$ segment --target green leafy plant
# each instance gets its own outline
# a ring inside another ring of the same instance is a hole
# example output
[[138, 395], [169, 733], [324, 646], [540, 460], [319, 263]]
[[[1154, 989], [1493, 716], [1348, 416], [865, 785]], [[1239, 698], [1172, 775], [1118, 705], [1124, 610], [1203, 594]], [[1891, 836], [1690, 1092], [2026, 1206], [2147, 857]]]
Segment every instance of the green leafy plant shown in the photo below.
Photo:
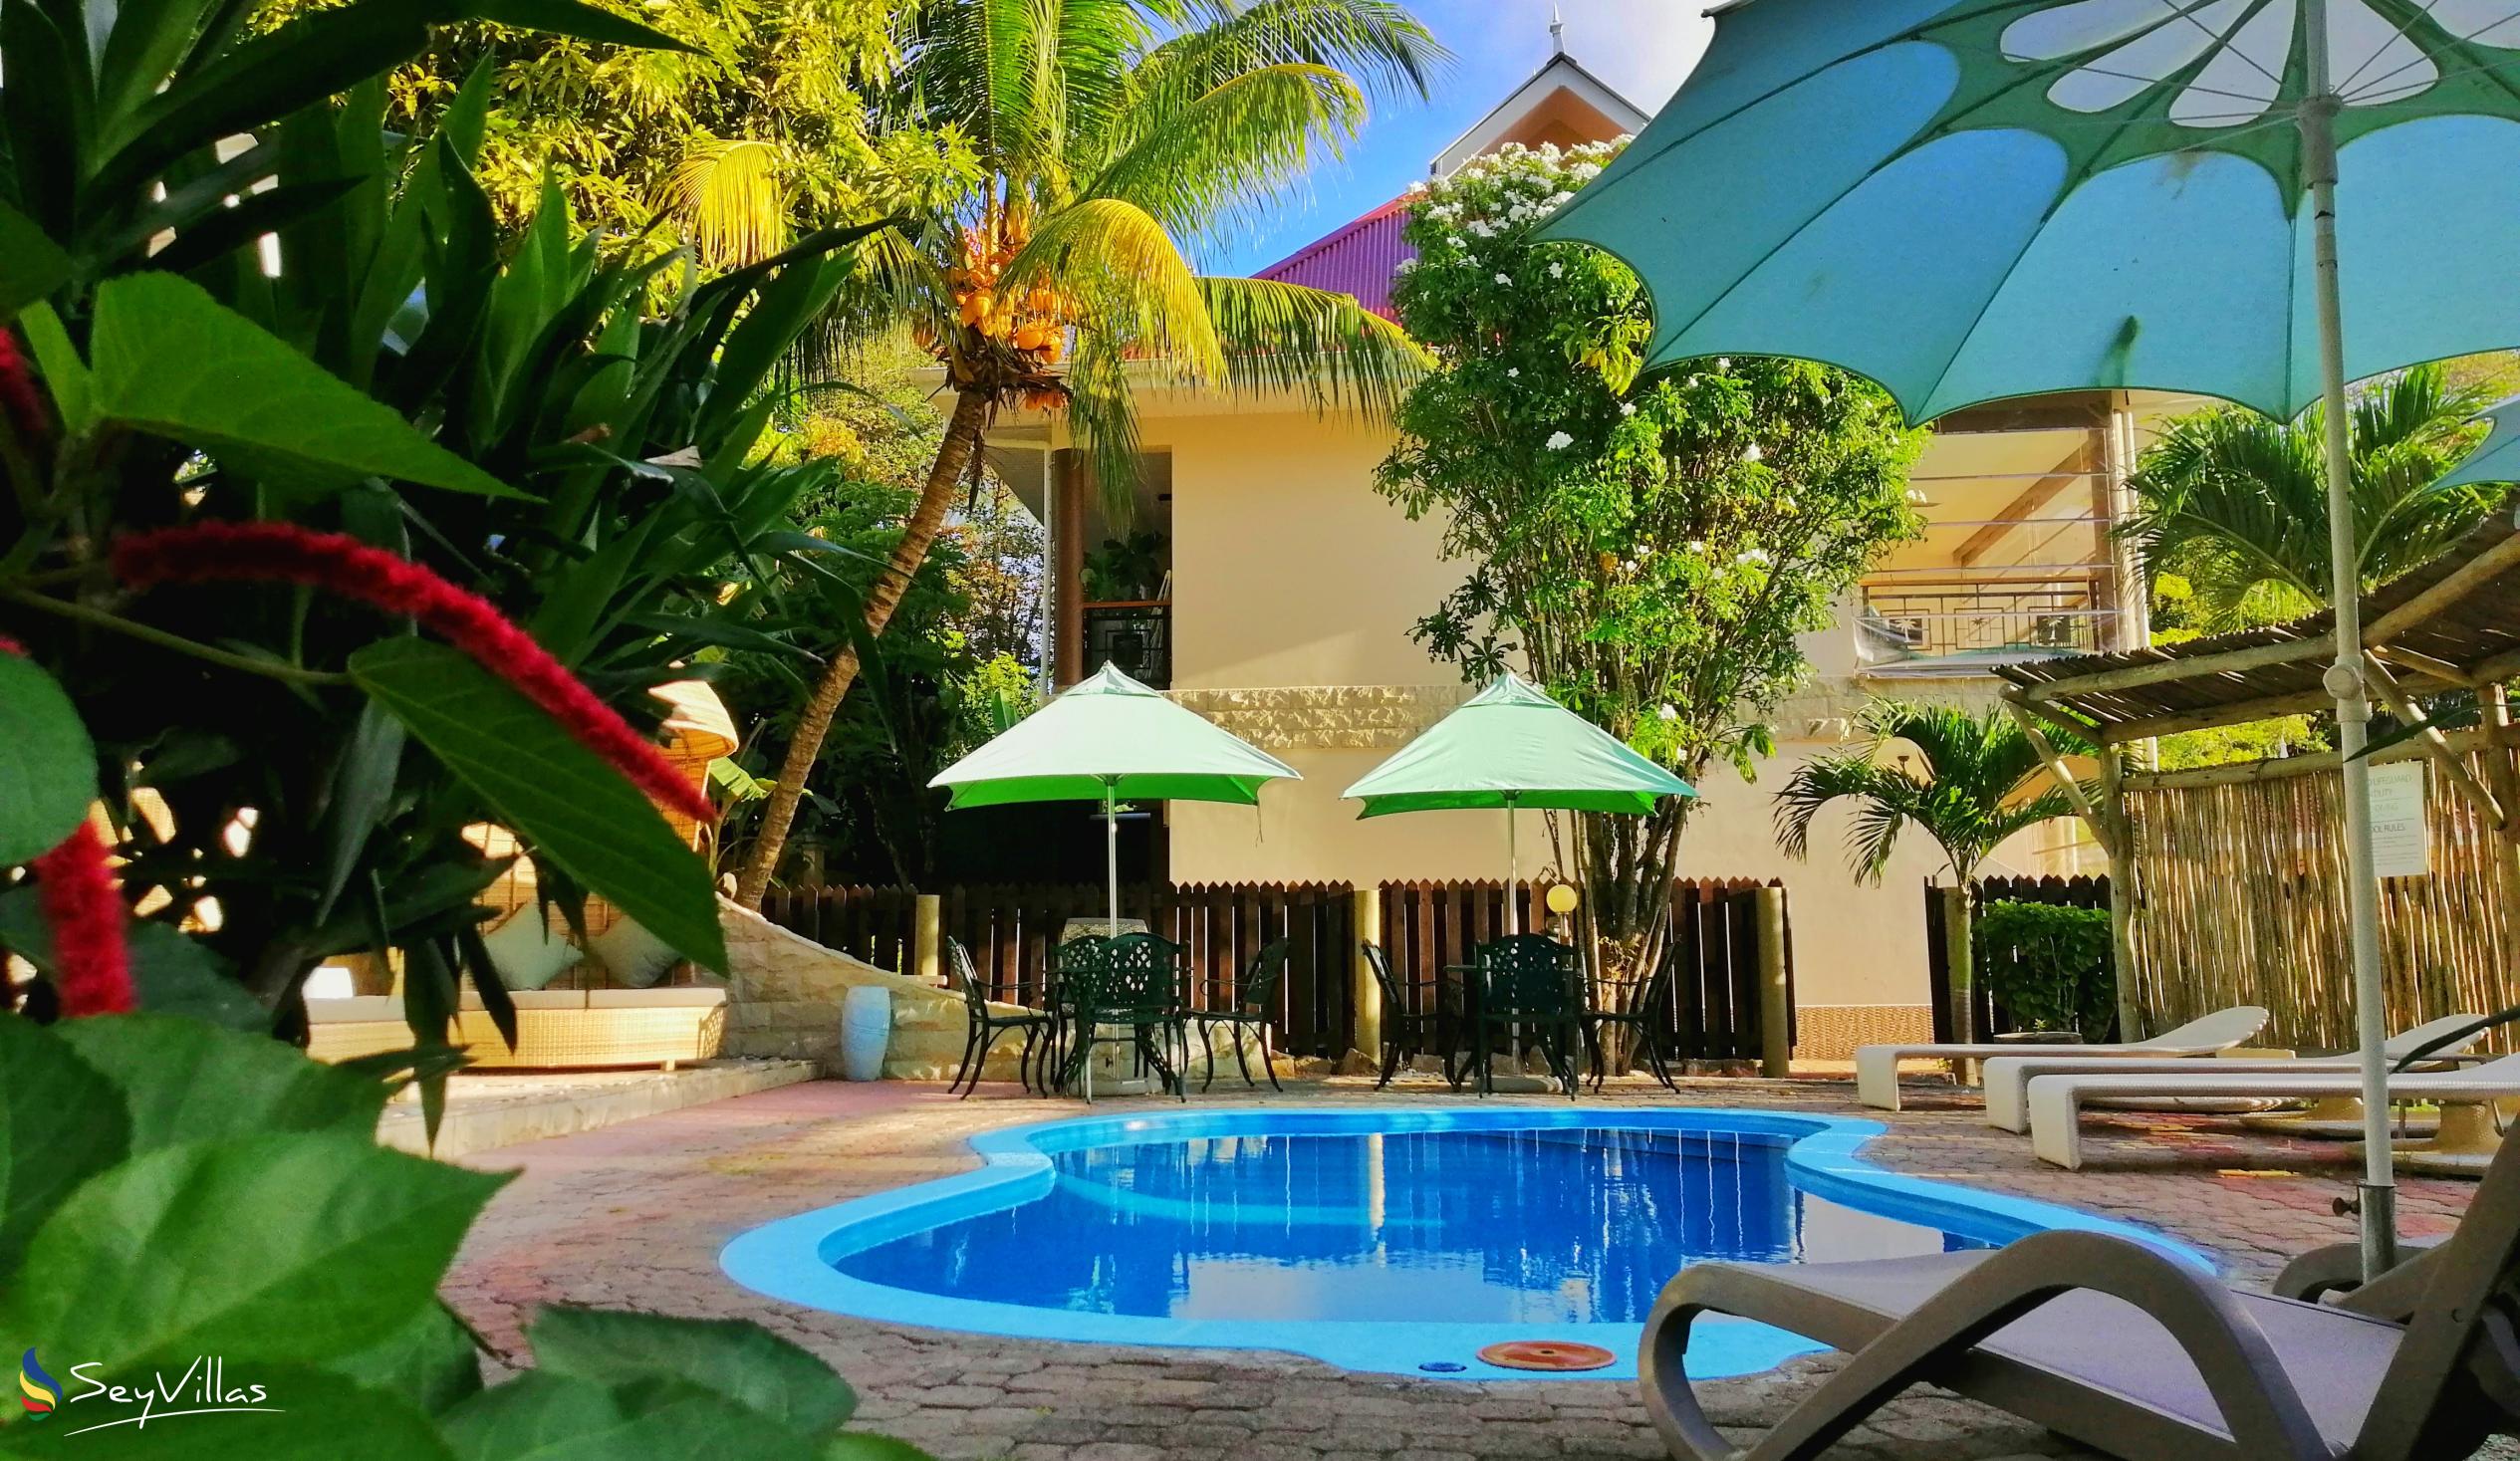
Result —
[[[365, 0], [249, 34], [209, 6], [128, 7], [68, 31], [29, 5], [0, 34], [10, 84], [0, 225], [41, 268], [34, 288], [12, 289], [7, 415], [0, 423], [0, 628], [62, 689], [86, 739], [40, 741], [27, 781], [49, 788], [26, 839], [61, 838], [70, 797], [102, 804], [125, 901], [179, 939], [136, 942], [145, 1001], [159, 952], [237, 981], [262, 1011], [233, 1017], [294, 1034], [303, 978], [324, 958], [363, 953], [397, 964], [415, 1040], [441, 1042], [467, 975], [496, 1019], [509, 1012], [478, 945], [476, 896], [505, 870], [463, 835], [485, 821], [518, 833], [542, 890], [573, 916], [586, 891], [601, 895], [703, 966], [723, 964], [709, 872], [596, 744], [636, 748], [663, 710], [646, 692], [723, 644], [783, 648], [804, 625], [782, 607], [792, 585], [823, 582], [840, 548], [789, 530], [790, 503], [831, 481], [829, 467], [760, 462], [753, 449], [777, 403], [762, 387], [847, 276], [864, 227], [826, 230], [761, 263], [703, 282], [680, 252], [639, 254], [577, 231], [556, 187], [521, 237], [504, 238], [471, 169], [489, 123], [490, 75], [479, 71], [427, 135], [388, 130], [384, 73], [428, 44], [430, 24], [495, 13], [603, 45], [667, 44], [637, 24], [564, 0], [466, 10]], [[204, 534], [249, 524], [309, 534], [292, 548]], [[144, 539], [166, 545], [142, 580], [123, 550]], [[600, 698], [555, 715], [556, 696], [582, 680]], [[647, 282], [675, 276], [673, 305], [649, 309]]]
[[[409, 1067], [324, 1068], [281, 1044], [167, 1016], [133, 1015], [41, 1026], [0, 1015], [0, 1342], [34, 1359], [53, 1389], [49, 1414], [0, 1424], [0, 1457], [284, 1461], [356, 1455], [380, 1461], [513, 1461], [573, 1454], [691, 1461], [737, 1454], [777, 1461], [899, 1461], [919, 1453], [881, 1436], [842, 1430], [857, 1406], [853, 1390], [813, 1354], [750, 1324], [569, 1308], [548, 1308], [525, 1327], [535, 1366], [494, 1386], [482, 1380], [482, 1344], [435, 1293], [467, 1229], [506, 1179], [378, 1147], [373, 1134], [387, 1097]], [[132, 1426], [143, 1405], [107, 1387], [150, 1393], [148, 1425]]]
[[2009, 1012], [2020, 1029], [2039, 1031], [2077, 1031], [2091, 1041], [2105, 1038], [2116, 1016], [2116, 992], [2112, 972], [2112, 935], [2110, 910], [2015, 900], [1988, 901], [1977, 918], [1978, 974], [1995, 1002]]
[[[2231, 629], [2296, 617], [2326, 605], [2330, 592], [2328, 511], [2323, 412], [2316, 406], [2294, 421], [2276, 421], [2239, 406], [2215, 406], [2174, 420], [2142, 455], [2130, 480], [2139, 508], [2124, 530], [2138, 543], [2154, 582], [2169, 574], [2183, 580], [2182, 614], [2201, 629]], [[2474, 418], [2492, 397], [2481, 387], [2457, 384], [2442, 366], [2424, 365], [2401, 372], [2360, 391], [2350, 407], [2351, 493], [2364, 583], [2382, 584], [2437, 556], [2493, 512], [2510, 494], [2506, 485], [2435, 486], [2484, 432]]]
[[[1850, 865], [1862, 880], [1878, 882], [1888, 867], [1901, 831], [1911, 827], [1929, 837], [1943, 852], [1955, 883], [1967, 884], [1979, 862], [2009, 838], [2035, 824], [2073, 814], [2072, 802], [2052, 778], [2027, 735], [1999, 706], [1974, 715], [1952, 706], [1875, 699], [1861, 715], [1868, 740], [1856, 749], [1818, 756], [1798, 767], [1775, 798], [1774, 819], [1779, 844], [1795, 858], [1807, 856], [1811, 826], [1823, 807], [1841, 800], [1856, 804], [1848, 845]], [[2087, 753], [2088, 749], [2058, 729], [2049, 736], [2063, 754]]]
[[1161, 577], [1162, 538], [1151, 531], [1139, 530], [1122, 538], [1107, 539], [1104, 544], [1084, 557], [1083, 569], [1088, 599], [1098, 602], [1127, 602], [1152, 599]]
[[[1400, 441], [1380, 467], [1379, 487], [1410, 514], [1442, 521], [1446, 552], [1469, 562], [1469, 578], [1415, 626], [1430, 655], [1481, 681], [1519, 656], [1562, 703], [1693, 782], [1720, 764], [1748, 779], [1773, 743], [1766, 716], [1809, 673], [1796, 636], [1828, 625], [1838, 599], [1885, 549], [1917, 529], [1904, 495], [1906, 469], [1922, 443], [1881, 391], [1837, 369], [1784, 360], [1701, 361], [1640, 380], [1638, 363], [1652, 324], [1650, 299], [1626, 264], [1586, 245], [1532, 241], [1528, 228], [1596, 176], [1619, 149], [1608, 143], [1571, 149], [1507, 147], [1427, 186], [1411, 207], [1405, 233], [1418, 255], [1394, 289], [1400, 320], [1443, 361], [1399, 408]], [[1585, 818], [1578, 856], [1590, 919], [1617, 959], [1651, 960], [1690, 803], [1675, 798], [1651, 816]]]
[[[1855, 807], [1847, 838], [1850, 866], [1860, 879], [1877, 883], [1887, 869], [1902, 831], [1911, 827], [1930, 837], [1943, 852], [1954, 883], [1943, 891], [1947, 961], [1955, 1039], [1968, 1040], [1975, 943], [1969, 883], [1979, 862], [2006, 840], [2029, 827], [2074, 813], [2071, 800], [2048, 772], [2035, 744], [1999, 705], [1976, 715], [1952, 706], [1875, 699], [1862, 712], [1868, 741], [1855, 750], [1819, 755], [1797, 767], [1775, 799], [1773, 814], [1778, 844], [1792, 857], [1808, 856], [1811, 827], [1823, 808], [1844, 800]], [[2062, 754], [2090, 754], [2090, 747], [2059, 730], [2050, 731], [2051, 744]]]
[[[904, 7], [903, 58], [886, 102], [908, 125], [969, 139], [977, 163], [969, 182], [916, 211], [923, 228], [888, 238], [852, 302], [863, 316], [902, 326], [941, 363], [953, 410], [886, 572], [870, 590], [861, 622], [867, 636], [882, 636], [1002, 410], [1058, 413], [1089, 462], [1112, 522], [1126, 522], [1137, 474], [1136, 389], [1148, 379], [1184, 387], [1295, 391], [1315, 405], [1386, 409], [1429, 360], [1402, 332], [1339, 294], [1268, 281], [1198, 276], [1188, 258], [1197, 245], [1232, 235], [1260, 207], [1287, 194], [1321, 155], [1336, 155], [1364, 126], [1369, 90], [1423, 93], [1444, 52], [1396, 0], [1273, 0], [1248, 6], [1163, 0], [1068, 0], [1054, 7], [985, 0], [919, 0]], [[797, 721], [738, 881], [737, 901], [758, 907], [834, 716], [862, 668], [855, 639], [835, 645]]]

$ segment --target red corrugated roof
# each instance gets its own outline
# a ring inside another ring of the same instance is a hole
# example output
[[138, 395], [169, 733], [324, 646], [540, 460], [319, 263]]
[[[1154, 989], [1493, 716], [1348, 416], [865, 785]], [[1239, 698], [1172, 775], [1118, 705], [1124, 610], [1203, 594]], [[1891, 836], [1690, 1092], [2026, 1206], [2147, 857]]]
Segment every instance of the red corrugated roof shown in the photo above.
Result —
[[1375, 209], [1259, 272], [1254, 277], [1351, 294], [1367, 309], [1386, 319], [1395, 319], [1390, 290], [1400, 263], [1414, 257], [1414, 250], [1402, 238], [1409, 198], [1403, 195]]

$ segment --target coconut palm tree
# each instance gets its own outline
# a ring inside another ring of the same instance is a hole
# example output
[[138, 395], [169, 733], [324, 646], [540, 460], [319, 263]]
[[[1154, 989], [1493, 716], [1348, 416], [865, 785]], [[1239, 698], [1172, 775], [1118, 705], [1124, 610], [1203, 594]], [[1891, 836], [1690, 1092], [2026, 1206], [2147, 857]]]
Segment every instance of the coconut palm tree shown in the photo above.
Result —
[[1360, 132], [1371, 94], [1424, 93], [1443, 50], [1395, 0], [923, 0], [911, 6], [889, 110], [903, 125], [968, 144], [977, 160], [976, 182], [939, 203], [923, 225], [877, 244], [865, 275], [882, 294], [843, 305], [905, 327], [939, 362], [954, 402], [941, 445], [886, 570], [866, 595], [863, 631], [841, 637], [803, 710], [738, 881], [737, 900], [757, 907], [832, 716], [858, 675], [858, 644], [882, 631], [981, 452], [991, 420], [1009, 407], [1062, 412], [1118, 521], [1136, 478], [1134, 393], [1140, 383], [1308, 390], [1317, 404], [1386, 411], [1430, 361], [1404, 334], [1341, 294], [1194, 272], [1188, 255], [1245, 225]]
[[[2323, 412], [2316, 406], [2295, 421], [2276, 421], [2240, 406], [2218, 406], [2177, 419], [2142, 456], [2130, 482], [2140, 506], [2124, 530], [2136, 539], [2150, 571], [2176, 573], [2190, 582], [2205, 628], [2231, 628], [2295, 617], [2327, 605], [2329, 524], [2323, 450]], [[2500, 485], [2442, 489], [2435, 484], [2483, 434], [2472, 418], [2489, 402], [2487, 390], [2455, 383], [2438, 365], [2411, 368], [2365, 389], [2353, 403], [2350, 430], [2356, 527], [2365, 584], [2381, 584], [2437, 556], [2497, 508], [2510, 490]]]
[[[1806, 857], [1812, 822], [1825, 806], [1844, 799], [1857, 804], [1849, 838], [1850, 860], [1859, 878], [1877, 883], [1886, 871], [1902, 829], [1913, 826], [1937, 843], [1955, 880], [1946, 893], [1945, 915], [1954, 1039], [1969, 1040], [1972, 932], [1969, 884], [1977, 865], [2002, 843], [2025, 828], [2073, 813], [2072, 805], [2019, 725], [1999, 706], [1975, 716], [1955, 707], [1876, 699], [1861, 717], [1870, 740], [1858, 750], [1817, 756], [1796, 769], [1776, 797], [1774, 820], [1779, 844], [1792, 857]], [[2060, 731], [2052, 733], [2061, 752], [2088, 751]], [[1913, 753], [1892, 755], [1892, 747], [1904, 745]]]

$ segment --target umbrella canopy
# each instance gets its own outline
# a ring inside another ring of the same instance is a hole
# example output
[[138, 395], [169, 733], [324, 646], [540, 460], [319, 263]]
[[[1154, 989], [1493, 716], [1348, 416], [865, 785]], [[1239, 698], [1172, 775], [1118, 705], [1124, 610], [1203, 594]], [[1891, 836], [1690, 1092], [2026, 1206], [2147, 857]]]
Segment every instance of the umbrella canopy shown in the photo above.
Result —
[[1506, 811], [1508, 929], [1520, 932], [1520, 907], [1512, 886], [1518, 877], [1513, 812], [1519, 809], [1556, 809], [1641, 816], [1665, 795], [1695, 796], [1694, 789], [1509, 671], [1346, 790], [1344, 797], [1363, 802], [1360, 818], [1433, 810], [1500, 809]]
[[2213, 393], [2281, 416], [2323, 402], [2338, 655], [2327, 682], [2337, 698], [2354, 982], [2367, 1117], [2362, 1216], [2367, 1278], [2394, 1263], [2394, 1188], [2383, 1048], [2388, 1033], [2372, 841], [2357, 544], [2351, 503], [2346, 381], [2427, 360], [2520, 345], [2520, 293], [2505, 287], [2520, 222], [2520, 0], [1745, 0], [1717, 11], [1717, 32], [1694, 75], [1615, 164], [1542, 226], [1547, 235], [1598, 243], [1637, 267], [1656, 307], [1648, 365], [1713, 355], [1764, 354], [1828, 361], [1881, 381], [1915, 421], [1990, 399], [2069, 389], [2147, 387]]
[[2492, 423], [2487, 437], [2460, 463], [2436, 484], [2439, 489], [2489, 483], [2520, 482], [2520, 395], [2499, 402], [2480, 413], [2479, 419]]
[[1253, 805], [1263, 784], [1274, 779], [1300, 779], [1295, 770], [1108, 664], [997, 737], [936, 775], [929, 785], [950, 788], [952, 809], [1042, 801], [1184, 800]]
[[1528, 808], [1643, 815], [1663, 796], [1694, 796], [1694, 789], [1509, 671], [1346, 790], [1344, 797], [1365, 803], [1360, 818], [1429, 810]]
[[2333, 131], [2344, 365], [2348, 379], [2433, 359], [2520, 344], [2520, 292], [2508, 288], [2508, 259], [2520, 225], [2520, 0], [1750, 0], [1718, 10], [1716, 33], [1698, 69], [1647, 128], [1542, 230], [1609, 248], [1643, 275], [1655, 305], [1652, 364], [1736, 353], [1828, 361], [1882, 382], [1915, 421], [1989, 399], [2095, 386], [2202, 391], [2288, 417], [2322, 395], [2312, 187], [2323, 174], [2317, 122]]

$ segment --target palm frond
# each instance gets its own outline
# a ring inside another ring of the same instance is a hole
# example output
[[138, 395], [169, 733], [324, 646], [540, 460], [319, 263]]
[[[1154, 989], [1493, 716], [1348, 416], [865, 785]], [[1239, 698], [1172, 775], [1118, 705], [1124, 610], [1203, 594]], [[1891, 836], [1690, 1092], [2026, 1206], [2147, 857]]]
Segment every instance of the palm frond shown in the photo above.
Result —
[[[2317, 406], [2290, 423], [2271, 420], [2243, 408], [2223, 406], [2179, 419], [2145, 452], [2130, 480], [2140, 508], [2123, 531], [2136, 540], [2151, 572], [2175, 572], [2189, 579], [2211, 628], [2263, 621], [2267, 610], [2316, 608], [2331, 597], [2323, 412]], [[2349, 404], [2352, 477], [2349, 486], [2365, 586], [2382, 584], [2437, 556], [2506, 499], [2506, 488], [2437, 489], [2434, 485], [2475, 441], [2474, 415], [2487, 403], [2481, 389], [2453, 384], [2438, 366], [2417, 366], [2368, 386]]]
[[1098, 487], [1105, 518], [1116, 531], [1126, 530], [1134, 518], [1140, 441], [1126, 358], [1111, 342], [1099, 336], [1086, 336], [1066, 377], [1068, 429], [1084, 451]]
[[1800, 859], [1808, 855], [1811, 826], [1823, 807], [1840, 799], [1894, 800], [1900, 793], [1889, 783], [1905, 779], [1899, 772], [1875, 764], [1865, 752], [1841, 752], [1819, 755], [1797, 767], [1774, 798], [1773, 819], [1778, 845], [1788, 855]]
[[1302, 180], [1321, 157], [1344, 157], [1346, 142], [1361, 131], [1367, 115], [1364, 94], [1350, 78], [1332, 68], [1308, 63], [1284, 63], [1243, 72], [1177, 105], [1149, 108], [1136, 139], [1086, 185], [1087, 194], [1125, 199], [1152, 214], [1178, 237], [1216, 239], [1240, 236]]
[[1200, 284], [1159, 222], [1144, 210], [1117, 198], [1092, 198], [1066, 206], [1049, 215], [1001, 273], [999, 291], [1011, 295], [1037, 287], [1051, 287], [1079, 302], [1082, 333], [1104, 336], [1114, 348], [1159, 359], [1187, 379], [1208, 383], [1226, 376], [1226, 365]]
[[1373, 95], [1429, 97], [1434, 79], [1451, 60], [1450, 54], [1404, 6], [1392, 0], [1197, 0], [1191, 8], [1200, 22], [1149, 52], [1139, 73], [1140, 88], [1151, 94], [1195, 95], [1248, 68], [1295, 62], [1331, 67], [1357, 78]]
[[1305, 389], [1319, 405], [1345, 404], [1376, 417], [1386, 415], [1434, 364], [1432, 356], [1396, 325], [1361, 307], [1352, 296], [1272, 281], [1212, 277], [1199, 280], [1199, 287], [1225, 355], [1227, 384], [1234, 389]]
[[704, 132], [694, 134], [666, 183], [665, 210], [678, 221], [702, 263], [712, 268], [736, 268], [766, 259], [786, 246], [789, 236], [789, 199], [780, 176], [781, 150], [776, 143], [761, 140], [720, 138]]

